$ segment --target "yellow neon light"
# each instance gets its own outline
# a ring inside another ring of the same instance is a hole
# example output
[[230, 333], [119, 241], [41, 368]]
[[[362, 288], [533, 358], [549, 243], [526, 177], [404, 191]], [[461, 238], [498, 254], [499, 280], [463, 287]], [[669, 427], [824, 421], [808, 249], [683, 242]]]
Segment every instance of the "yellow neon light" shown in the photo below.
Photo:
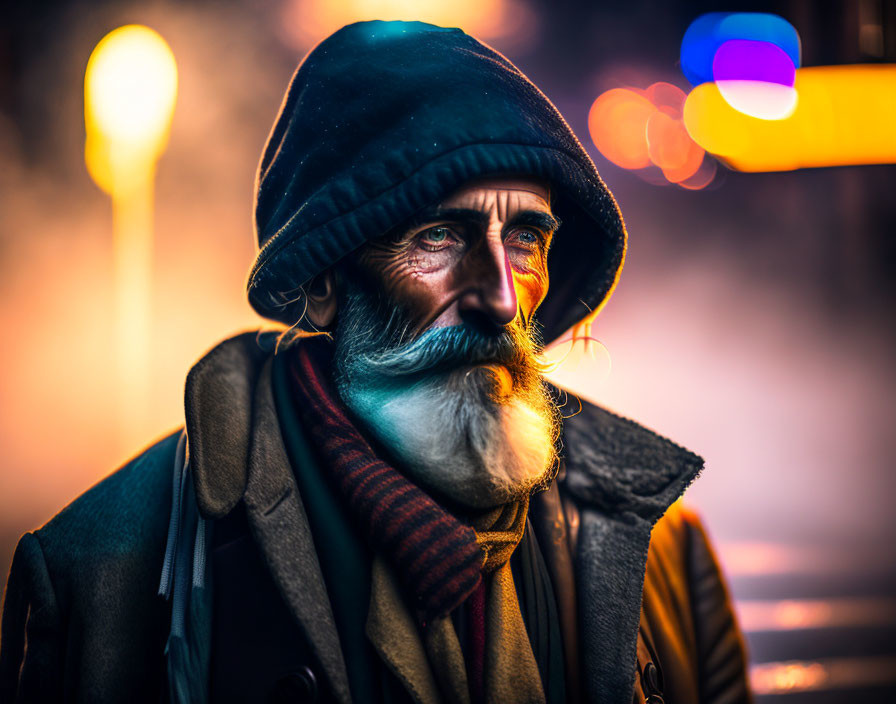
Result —
[[796, 70], [797, 104], [792, 114], [783, 120], [765, 120], [751, 117], [731, 107], [715, 83], [704, 83], [693, 89], [685, 102], [683, 117], [688, 132], [696, 143], [739, 171], [780, 171], [800, 168], [868, 164], [896, 163], [896, 65], [854, 65], [804, 68]]
[[85, 75], [85, 159], [88, 171], [98, 186], [112, 197], [113, 211], [116, 326], [120, 429], [119, 440], [125, 449], [147, 434], [151, 391], [151, 293], [153, 242], [153, 189], [156, 161], [166, 147], [177, 94], [177, 68], [171, 48], [155, 31], [141, 25], [128, 25], [112, 31], [99, 42], [90, 56]]
[[137, 25], [127, 25], [112, 31], [97, 44], [89, 59], [85, 76], [85, 113], [86, 139], [85, 158], [90, 175], [102, 189], [111, 195], [139, 186], [166, 146], [177, 93], [177, 70], [173, 53], [162, 37], [148, 27]]

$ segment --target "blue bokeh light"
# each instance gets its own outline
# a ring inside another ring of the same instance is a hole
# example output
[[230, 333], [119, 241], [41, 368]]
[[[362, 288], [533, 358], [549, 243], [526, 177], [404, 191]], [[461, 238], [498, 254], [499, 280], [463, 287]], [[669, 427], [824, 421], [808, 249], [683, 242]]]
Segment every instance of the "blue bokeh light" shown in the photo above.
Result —
[[709, 13], [699, 17], [690, 25], [683, 38], [681, 48], [681, 68], [687, 80], [694, 86], [714, 80], [713, 63], [717, 51], [725, 43], [734, 40], [749, 40], [774, 44], [789, 56], [795, 68], [799, 68], [801, 55], [799, 35], [794, 27], [780, 16], [764, 13]]

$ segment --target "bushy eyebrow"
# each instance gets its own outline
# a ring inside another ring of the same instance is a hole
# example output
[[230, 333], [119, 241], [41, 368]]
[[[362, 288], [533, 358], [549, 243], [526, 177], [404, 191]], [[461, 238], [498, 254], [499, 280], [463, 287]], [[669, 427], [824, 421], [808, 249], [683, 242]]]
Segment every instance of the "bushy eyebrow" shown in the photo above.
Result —
[[[464, 208], [446, 208], [435, 206], [420, 211], [413, 219], [412, 227], [417, 227], [427, 223], [445, 220], [464, 223], [478, 226], [484, 229], [488, 226], [490, 218], [488, 214], [480, 210]], [[522, 226], [537, 228], [545, 232], [554, 233], [561, 225], [561, 221], [553, 215], [544, 211], [530, 210], [525, 210], [515, 213], [505, 224], [505, 228]]]
[[515, 214], [505, 225], [505, 227], [529, 227], [536, 228], [544, 232], [553, 234], [560, 228], [561, 224], [560, 219], [553, 215], [542, 211], [525, 210]]

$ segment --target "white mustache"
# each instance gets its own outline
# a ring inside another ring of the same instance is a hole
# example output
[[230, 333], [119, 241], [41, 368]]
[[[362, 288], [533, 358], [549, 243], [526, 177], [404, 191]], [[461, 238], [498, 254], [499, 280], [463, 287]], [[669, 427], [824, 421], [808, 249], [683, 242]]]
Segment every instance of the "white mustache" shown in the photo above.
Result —
[[520, 345], [520, 335], [506, 332], [496, 336], [486, 336], [463, 326], [453, 326], [428, 331], [412, 342], [383, 352], [362, 355], [355, 362], [366, 371], [382, 376], [394, 377], [418, 374], [437, 369], [447, 369], [469, 364], [492, 363], [512, 366], [524, 364], [532, 354], [533, 344], [526, 340]]

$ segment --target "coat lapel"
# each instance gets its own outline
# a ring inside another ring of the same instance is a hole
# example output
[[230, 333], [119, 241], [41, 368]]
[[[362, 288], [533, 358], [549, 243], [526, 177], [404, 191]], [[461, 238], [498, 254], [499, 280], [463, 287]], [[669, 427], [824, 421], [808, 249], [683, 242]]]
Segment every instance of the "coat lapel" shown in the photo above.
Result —
[[188, 376], [186, 406], [191, 459], [200, 511], [207, 518], [222, 518], [243, 498], [252, 535], [285, 602], [317, 656], [336, 701], [347, 704], [351, 702], [348, 678], [334, 619], [305, 511], [302, 505], [280, 431], [271, 384], [272, 353], [270, 340], [259, 340], [254, 333], [227, 340], [205, 357]]
[[248, 462], [248, 477], [245, 500], [249, 522], [253, 535], [279, 589], [319, 659], [337, 701], [347, 704], [351, 701], [347, 675], [334, 618], [305, 512], [300, 499], [279, 428], [271, 386], [271, 358], [261, 372], [256, 392], [252, 439]]
[[642, 426], [585, 402], [581, 412], [565, 421], [563, 434], [566, 467], [565, 488], [580, 505], [580, 525], [576, 558], [582, 653], [584, 687], [588, 701], [603, 704], [632, 702], [642, 593], [651, 528], [703, 469], [703, 459]]

